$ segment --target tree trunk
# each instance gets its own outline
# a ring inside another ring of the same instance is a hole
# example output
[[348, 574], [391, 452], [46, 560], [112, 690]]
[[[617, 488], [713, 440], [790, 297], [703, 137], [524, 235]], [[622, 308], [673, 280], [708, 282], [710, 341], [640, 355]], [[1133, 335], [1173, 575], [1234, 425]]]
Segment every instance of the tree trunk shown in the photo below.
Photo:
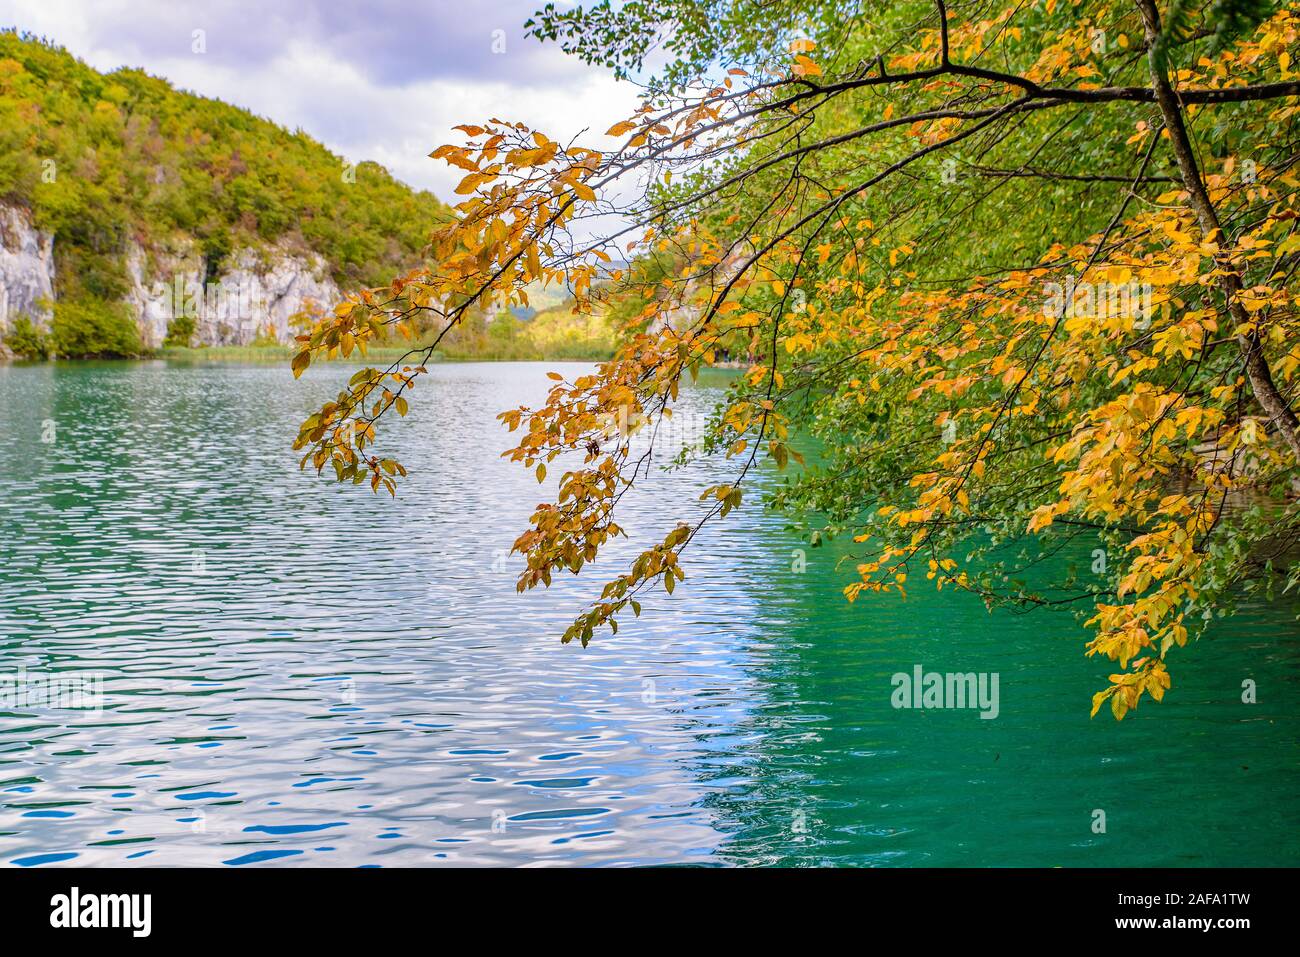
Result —
[[[1160, 18], [1154, 0], [1134, 0], [1143, 18], [1150, 73], [1154, 90], [1174, 152], [1183, 183], [1190, 195], [1189, 203], [1207, 240], [1226, 242], [1217, 213], [1202, 180], [1188, 135], [1179, 101], [1155, 55], [1155, 43], [1161, 30]], [[1258, 331], [1236, 335], [1246, 374], [1254, 395], [1274, 427], [1300, 460], [1300, 422], [1273, 380]], [[1239, 300], [1243, 285], [1240, 273], [1222, 257], [1216, 257], [1222, 275], [1219, 281], [1232, 320], [1238, 329], [1253, 321]]]

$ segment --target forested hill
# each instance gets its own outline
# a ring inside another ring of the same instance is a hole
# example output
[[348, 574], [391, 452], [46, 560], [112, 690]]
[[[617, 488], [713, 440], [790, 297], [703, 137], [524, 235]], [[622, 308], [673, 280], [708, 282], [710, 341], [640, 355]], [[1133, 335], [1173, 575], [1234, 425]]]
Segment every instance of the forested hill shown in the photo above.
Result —
[[363, 162], [350, 170], [344, 160], [301, 131], [293, 132], [229, 104], [189, 94], [137, 68], [100, 73], [46, 40], [0, 31], [0, 204], [30, 209], [35, 226], [53, 235], [58, 267], [55, 290], [58, 299], [120, 301], [129, 289], [125, 252], [129, 240], [147, 248], [182, 235], [200, 245], [209, 275], [215, 275], [232, 251], [276, 244], [320, 255], [340, 288], [377, 284], [414, 264], [432, 226], [450, 213], [430, 192], [412, 190], [375, 163]]

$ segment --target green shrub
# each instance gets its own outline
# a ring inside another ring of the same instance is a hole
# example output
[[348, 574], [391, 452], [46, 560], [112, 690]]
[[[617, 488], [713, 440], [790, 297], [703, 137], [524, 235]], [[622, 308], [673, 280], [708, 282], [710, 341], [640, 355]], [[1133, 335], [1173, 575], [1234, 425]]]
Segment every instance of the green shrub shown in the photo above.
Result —
[[18, 357], [28, 359], [48, 359], [51, 349], [51, 343], [45, 333], [40, 329], [25, 315], [18, 315], [3, 340], [6, 347]]
[[282, 345], [275, 333], [271, 325], [260, 327], [257, 331], [251, 345], [258, 348], [278, 347]]
[[124, 357], [138, 355], [141, 351], [137, 327], [126, 304], [91, 300], [77, 302], [60, 302], [55, 305], [51, 333], [54, 351], [61, 356], [73, 358], [92, 357]]
[[190, 347], [196, 331], [196, 320], [191, 316], [182, 314], [173, 319], [168, 323], [167, 332], [163, 345], [173, 347]]

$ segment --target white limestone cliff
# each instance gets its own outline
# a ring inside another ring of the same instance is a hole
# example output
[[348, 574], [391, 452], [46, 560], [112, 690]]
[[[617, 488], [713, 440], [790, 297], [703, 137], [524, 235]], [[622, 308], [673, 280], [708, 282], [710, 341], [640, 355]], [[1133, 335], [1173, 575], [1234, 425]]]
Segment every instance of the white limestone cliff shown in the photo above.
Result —
[[50, 306], [54, 297], [54, 236], [34, 228], [27, 212], [17, 208], [0, 205], [0, 338], [11, 328], [15, 318], [25, 315], [39, 326], [47, 324], [50, 317]]
[[[215, 276], [207, 277], [202, 253], [193, 241], [183, 240], [147, 249], [130, 240], [124, 261], [131, 284], [127, 298], [139, 326], [142, 346], [152, 349], [161, 346], [173, 321], [182, 315], [193, 319], [193, 345], [246, 345], [261, 337], [286, 343], [293, 340], [292, 317], [313, 306], [327, 310], [343, 297], [320, 256], [281, 245], [259, 250], [245, 249], [228, 256]], [[33, 227], [28, 211], [0, 204], [0, 341], [19, 315], [27, 315], [39, 327], [48, 327], [52, 312], [57, 251], [54, 237]]]
[[166, 338], [170, 324], [181, 315], [194, 319], [194, 345], [246, 345], [261, 337], [288, 343], [293, 338], [292, 317], [313, 306], [327, 310], [341, 298], [341, 291], [327, 272], [322, 258], [276, 247], [261, 251], [244, 250], [234, 254], [215, 278], [205, 283], [203, 257], [190, 245], [147, 253], [134, 243], [128, 248], [127, 265], [132, 285], [128, 298], [138, 318], [142, 344], [155, 349]]

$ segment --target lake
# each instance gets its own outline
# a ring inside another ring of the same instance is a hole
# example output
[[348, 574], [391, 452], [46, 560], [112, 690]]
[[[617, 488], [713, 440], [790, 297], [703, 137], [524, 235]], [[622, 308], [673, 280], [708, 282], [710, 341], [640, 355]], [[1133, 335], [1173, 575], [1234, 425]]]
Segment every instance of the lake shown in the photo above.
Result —
[[[852, 573], [839, 543], [811, 549], [784, 516], [760, 508], [755, 495], [683, 556], [687, 580], [584, 648], [558, 642], [566, 624], [647, 539], [698, 513], [697, 492], [731, 471], [716, 460], [658, 473], [627, 502], [631, 536], [578, 577], [520, 596], [510, 545], [548, 489], [498, 455], [511, 444], [495, 413], [543, 397], [552, 363], [438, 364], [416, 389], [411, 416], [380, 435], [412, 471], [395, 500], [300, 472], [290, 445], [300, 419], [337, 391], [355, 366], [317, 366], [296, 382], [285, 366], [148, 362], [0, 366], [0, 675], [11, 696], [0, 712], [0, 862], [13, 865], [392, 866], [702, 864], [1181, 866], [1300, 865], [1300, 649], [1295, 602], [1248, 607], [1172, 657], [1173, 690], [1117, 724], [1104, 712], [1089, 720], [1090, 698], [1115, 665], [1083, 657], [1086, 633], [1067, 612], [989, 613], [973, 597], [914, 585], [907, 597], [865, 595], [850, 607], [840, 592]], [[999, 676], [997, 717], [969, 708], [895, 709], [891, 676], [916, 669]], [[720, 377], [685, 392], [677, 427], [684, 440], [724, 388]], [[1257, 703], [1241, 702], [1246, 680], [1257, 686]], [[50, 682], [84, 696], [56, 697]]]

